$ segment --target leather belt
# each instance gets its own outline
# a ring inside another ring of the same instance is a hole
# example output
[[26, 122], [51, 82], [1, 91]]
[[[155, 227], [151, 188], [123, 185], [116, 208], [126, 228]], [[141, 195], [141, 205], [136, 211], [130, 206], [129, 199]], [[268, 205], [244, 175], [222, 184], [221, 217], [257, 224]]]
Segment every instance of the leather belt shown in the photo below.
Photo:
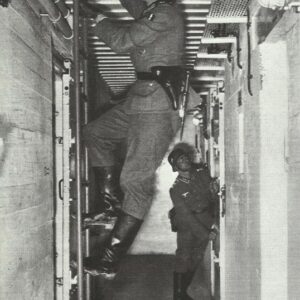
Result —
[[183, 69], [179, 66], [155, 66], [151, 68], [151, 72], [137, 72], [136, 74], [138, 80], [144, 80], [155, 81], [160, 84], [165, 91], [167, 95], [171, 102], [171, 104], [174, 110], [178, 110], [181, 93], [181, 89], [183, 81], [182, 82]]

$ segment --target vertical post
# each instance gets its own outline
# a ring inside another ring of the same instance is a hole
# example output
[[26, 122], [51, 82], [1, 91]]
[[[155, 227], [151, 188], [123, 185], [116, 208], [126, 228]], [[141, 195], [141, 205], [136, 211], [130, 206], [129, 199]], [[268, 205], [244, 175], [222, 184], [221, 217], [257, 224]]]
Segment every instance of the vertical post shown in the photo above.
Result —
[[63, 74], [55, 74], [55, 131], [56, 139], [55, 162], [55, 171], [57, 188], [56, 189], [56, 204], [55, 227], [56, 237], [55, 241], [56, 261], [56, 300], [65, 300], [69, 299], [71, 287], [70, 256], [70, 245], [69, 241], [70, 233], [70, 172], [69, 159], [71, 143], [70, 118], [70, 74], [71, 62], [65, 59], [64, 66], [65, 69]]
[[77, 300], [83, 300], [83, 263], [82, 230], [82, 204], [81, 181], [81, 166], [80, 162], [81, 158], [81, 137], [80, 126], [81, 128], [80, 119], [80, 67], [79, 44], [79, 0], [74, 0], [73, 11], [73, 25], [74, 35], [73, 44], [74, 66], [74, 73], [75, 95], [75, 105], [76, 111], [75, 115], [76, 119], [75, 136], [76, 162], [76, 184], [77, 206], [77, 254], [78, 276], [78, 289]]
[[63, 110], [63, 82], [62, 77], [55, 73], [54, 77], [55, 83], [55, 95], [54, 99], [55, 103], [55, 136], [56, 140], [55, 145], [55, 169], [56, 191], [56, 200], [55, 223], [55, 250], [56, 254], [55, 258], [56, 262], [56, 299], [59, 300], [63, 299], [64, 293], [64, 285], [60, 283], [64, 275], [64, 271], [63, 266], [64, 260], [63, 250], [64, 252], [63, 225], [63, 212], [64, 202], [61, 198], [60, 188], [60, 184], [63, 177]]
[[220, 178], [219, 176], [221, 190], [220, 191], [220, 217], [219, 215], [220, 221], [220, 249], [219, 256], [220, 278], [220, 299], [223, 300], [225, 299], [225, 286], [226, 282], [225, 281], [226, 277], [225, 262], [225, 215], [223, 199], [226, 195], [222, 195], [222, 190], [225, 189], [225, 127], [224, 110], [225, 106], [224, 99], [224, 93], [219, 93], [219, 140], [220, 162]]
[[[88, 87], [88, 30], [88, 23], [86, 17], [83, 20], [83, 50], [84, 54], [83, 75], [83, 91], [85, 96], [84, 109], [84, 123], [87, 124], [89, 120], [89, 105], [88, 98], [89, 100]], [[89, 165], [87, 148], [85, 146], [84, 155], [84, 181], [86, 182], [85, 187], [85, 213], [89, 213], [90, 208], [89, 201]], [[86, 256], [90, 256], [90, 233], [88, 229], [85, 232], [85, 252]], [[91, 296], [91, 280], [90, 275], [86, 275], [86, 300], [89, 300]]]
[[215, 92], [211, 90], [209, 96], [209, 130], [210, 134], [209, 141], [209, 159], [210, 175], [213, 177], [217, 176], [216, 175], [215, 167], [214, 142], [213, 129], [212, 124], [214, 116], [214, 111], [215, 99], [214, 101], [215, 96]]
[[210, 249], [211, 271], [211, 294], [213, 298], [215, 296], [216, 284], [216, 276], [215, 267], [216, 259], [215, 254], [213, 241], [210, 241], [209, 244]]
[[70, 82], [71, 78], [70, 75], [71, 63], [67, 59], [64, 63], [65, 69], [66, 67], [66, 72], [63, 76], [63, 104], [62, 108], [63, 118], [63, 160], [63, 252], [63, 267], [64, 271], [63, 282], [64, 287], [63, 294], [63, 300], [68, 299], [69, 297], [71, 286], [70, 258], [70, 246], [69, 242], [70, 238], [70, 175], [70, 163], [69, 159], [71, 144], [70, 116]]

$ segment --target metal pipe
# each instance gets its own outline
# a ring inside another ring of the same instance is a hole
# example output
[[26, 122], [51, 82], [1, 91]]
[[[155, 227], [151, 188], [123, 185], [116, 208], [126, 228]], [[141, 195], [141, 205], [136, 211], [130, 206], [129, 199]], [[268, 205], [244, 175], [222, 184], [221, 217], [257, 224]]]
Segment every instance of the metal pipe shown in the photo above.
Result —
[[76, 211], [77, 219], [77, 263], [78, 267], [77, 271], [78, 285], [78, 289], [77, 300], [84, 300], [83, 295], [84, 291], [83, 286], [83, 253], [82, 230], [82, 196], [81, 173], [81, 129], [80, 104], [80, 59], [79, 46], [80, 48], [79, 39], [79, 0], [74, 0], [73, 13], [73, 28], [74, 32], [73, 43], [74, 67], [74, 75], [75, 97], [75, 117], [76, 123], [75, 128], [75, 138], [76, 160], [76, 184], [77, 206], [77, 213]]
[[73, 33], [71, 28], [65, 18], [64, 15], [66, 12], [62, 5], [58, 4], [63, 8], [63, 13], [59, 8], [59, 6], [55, 4], [52, 0], [40, 0], [41, 5], [42, 5], [46, 12], [46, 14], [41, 14], [41, 16], [45, 16], [47, 15], [51, 21], [63, 34], [63, 35], [66, 39], [70, 39], [73, 37]]
[[243, 67], [241, 63], [240, 59], [241, 49], [242, 51], [240, 44], [240, 38], [239, 31], [236, 36], [237, 42], [236, 48], [237, 54], [237, 65], [241, 70]]
[[[85, 58], [83, 64], [83, 91], [85, 95], [84, 110], [84, 123], [87, 124], [89, 120], [89, 107], [88, 78], [88, 43], [87, 39], [88, 35], [88, 25], [87, 20], [85, 17], [83, 20], [83, 49]], [[84, 152], [84, 181], [89, 183], [89, 167], [88, 152], [86, 146]], [[90, 184], [85, 185], [85, 212], [89, 214], [90, 206]], [[90, 256], [90, 231], [87, 229], [85, 232], [85, 252], [86, 256]], [[90, 300], [91, 296], [91, 280], [90, 275], [86, 275], [86, 300]]]
[[70, 16], [70, 11], [62, 0], [54, 0], [54, 2], [61, 12], [63, 17], [66, 19]]
[[253, 77], [252, 72], [251, 66], [252, 62], [251, 57], [251, 27], [250, 12], [248, 7], [247, 12], [247, 21], [248, 19], [247, 26], [247, 35], [248, 53], [248, 65], [247, 78], [248, 92], [250, 96], [253, 96], [251, 81]]

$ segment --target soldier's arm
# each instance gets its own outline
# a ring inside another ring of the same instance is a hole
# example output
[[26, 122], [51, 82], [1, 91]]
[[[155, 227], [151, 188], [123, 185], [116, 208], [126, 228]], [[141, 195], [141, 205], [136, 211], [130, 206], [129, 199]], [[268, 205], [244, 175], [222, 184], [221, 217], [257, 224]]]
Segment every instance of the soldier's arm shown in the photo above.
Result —
[[170, 193], [171, 199], [174, 205], [176, 213], [176, 223], [179, 229], [180, 228], [186, 228], [190, 230], [194, 236], [195, 236], [201, 240], [206, 238], [209, 234], [209, 230], [197, 221], [197, 220], [193, 214], [186, 205], [179, 192], [178, 194], [174, 189], [170, 189]]
[[134, 48], [143, 46], [154, 42], [157, 37], [163, 32], [170, 29], [172, 27], [172, 23], [166, 11], [156, 12], [153, 20], [150, 20], [146, 17], [132, 23], [131, 26], [127, 26], [121, 25], [108, 19], [105, 19], [97, 24], [93, 32], [103, 41], [114, 51], [117, 53], [128, 52]]

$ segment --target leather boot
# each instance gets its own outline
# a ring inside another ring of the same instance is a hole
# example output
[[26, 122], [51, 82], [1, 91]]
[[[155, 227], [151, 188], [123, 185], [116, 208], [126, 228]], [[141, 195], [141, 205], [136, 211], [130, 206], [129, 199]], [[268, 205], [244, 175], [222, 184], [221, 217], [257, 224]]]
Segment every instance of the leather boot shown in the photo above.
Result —
[[182, 300], [182, 273], [180, 273], [174, 272], [173, 277], [173, 300]]
[[173, 299], [176, 300], [193, 300], [187, 293], [187, 289], [190, 283], [192, 278], [192, 274], [191, 272], [181, 273], [174, 272], [173, 283]]
[[95, 167], [93, 168], [95, 176], [95, 182], [98, 187], [99, 191], [99, 196], [96, 204], [99, 211], [92, 213], [86, 214], [83, 216], [84, 222], [84, 226], [86, 227], [98, 225], [108, 227], [112, 229], [120, 212], [121, 203], [120, 198], [122, 197], [122, 193], [119, 187], [119, 183], [118, 172], [114, 166], [106, 167]]
[[189, 271], [182, 274], [182, 292], [183, 300], [194, 300], [187, 294], [187, 290], [189, 286], [190, 285], [193, 278], [195, 272]]
[[134, 240], [137, 234], [142, 223], [142, 221], [130, 215], [124, 214], [126, 213], [122, 213], [118, 218], [107, 245], [103, 252], [102, 256], [98, 257], [87, 257], [84, 261], [84, 270], [88, 273], [93, 276], [101, 276], [106, 279], [110, 280], [114, 278], [118, 270], [119, 265], [120, 261], [126, 253], [130, 247]]

